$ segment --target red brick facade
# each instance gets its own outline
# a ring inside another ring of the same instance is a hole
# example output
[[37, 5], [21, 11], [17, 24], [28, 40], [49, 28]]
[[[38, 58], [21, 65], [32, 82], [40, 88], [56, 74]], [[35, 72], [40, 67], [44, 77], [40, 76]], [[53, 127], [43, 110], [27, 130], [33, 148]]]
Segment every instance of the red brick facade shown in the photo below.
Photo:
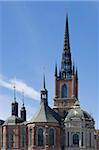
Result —
[[[54, 150], [60, 150], [61, 149], [60, 144], [61, 138], [60, 140], [61, 134], [60, 128], [58, 124], [48, 123], [36, 123], [34, 124], [30, 124], [26, 125], [28, 126], [28, 133], [29, 133], [29, 129], [32, 129], [33, 133], [32, 131], [32, 146], [29, 146], [28, 149], [29, 150], [52, 150], [54, 147]], [[38, 145], [37, 142], [37, 130], [39, 127], [44, 129], [44, 146], [36, 146]], [[48, 132], [50, 128], [54, 128], [55, 130], [55, 145], [53, 146], [49, 146], [48, 137]], [[28, 135], [28, 139], [29, 139], [29, 134]], [[28, 145], [29, 145], [29, 141], [28, 140]]]
[[[54, 110], [55, 110], [61, 114], [62, 116], [64, 112], [64, 111], [68, 111], [68, 109], [70, 109], [74, 104], [77, 99], [78, 93], [78, 79], [77, 81], [75, 75], [72, 75], [72, 79], [68, 80], [65, 80], [59, 79], [55, 77], [54, 93]], [[67, 96], [66, 98], [62, 98], [62, 85], [65, 84], [67, 85], [67, 90], [68, 88], [67, 92]]]

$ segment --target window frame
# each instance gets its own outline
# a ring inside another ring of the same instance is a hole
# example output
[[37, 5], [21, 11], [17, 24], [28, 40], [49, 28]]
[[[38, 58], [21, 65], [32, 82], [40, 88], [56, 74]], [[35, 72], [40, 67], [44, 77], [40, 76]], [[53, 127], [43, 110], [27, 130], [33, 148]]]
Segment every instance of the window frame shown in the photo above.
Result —
[[[32, 146], [32, 132], [33, 132], [32, 128], [29, 128], [29, 146]], [[30, 131], [31, 131], [31, 132], [30, 133]]]
[[[42, 147], [45, 146], [45, 132], [44, 128], [40, 126], [40, 127], [37, 128], [36, 133], [36, 144], [38, 147]], [[42, 129], [43, 131], [43, 144], [41, 145], [39, 145], [38, 138], [38, 133], [39, 129]]]
[[[55, 128], [51, 127], [48, 129], [48, 145], [51, 146], [55, 146], [56, 144], [56, 132]], [[52, 133], [54, 133], [54, 137], [53, 142], [55, 144], [50, 144], [49, 140], [50, 142], [49, 137], [50, 139], [49, 135], [51, 128], [54, 132]]]
[[[20, 145], [21, 143], [21, 147], [25, 147], [26, 145], [26, 128], [22, 127], [21, 130], [21, 136], [20, 134], [21, 138], [20, 142], [21, 141]], [[24, 140], [23, 141], [23, 139], [24, 139]]]
[[[65, 82], [63, 85], [62, 83], [61, 92], [61, 97], [63, 98], [67, 98], [68, 94], [68, 90], [67, 85]], [[66, 91], [65, 92], [65, 90], [66, 90]], [[65, 93], [67, 94], [64, 94]]]
[[[78, 133], [74, 133], [72, 136], [72, 140], [73, 146], [78, 147], [79, 147], [79, 145], [80, 137]], [[76, 136], [78, 137], [74, 139], [75, 136]], [[76, 140], [76, 142], [73, 141]], [[78, 141], [77, 142], [77, 140], [78, 140]]]

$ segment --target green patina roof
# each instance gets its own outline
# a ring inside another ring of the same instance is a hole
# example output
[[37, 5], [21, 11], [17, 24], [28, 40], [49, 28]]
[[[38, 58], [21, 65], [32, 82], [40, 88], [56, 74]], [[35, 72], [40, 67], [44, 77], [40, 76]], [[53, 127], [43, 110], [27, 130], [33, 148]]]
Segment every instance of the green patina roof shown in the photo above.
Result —
[[75, 117], [83, 119], [93, 120], [93, 119], [90, 114], [83, 110], [79, 107], [75, 107], [69, 110], [67, 115], [66, 118], [66, 119]]
[[11, 116], [5, 121], [3, 125], [15, 125], [19, 123], [22, 123], [24, 121], [22, 119], [16, 116], [13, 115]]
[[84, 116], [83, 111], [79, 108], [74, 108], [68, 111], [68, 113], [67, 118], [71, 118], [76, 117], [84, 118]]
[[43, 102], [40, 106], [39, 110], [38, 111], [34, 117], [29, 121], [29, 123], [44, 122], [54, 123], [58, 123], [59, 124], [61, 120], [61, 117], [52, 109], [47, 105], [46, 106]]

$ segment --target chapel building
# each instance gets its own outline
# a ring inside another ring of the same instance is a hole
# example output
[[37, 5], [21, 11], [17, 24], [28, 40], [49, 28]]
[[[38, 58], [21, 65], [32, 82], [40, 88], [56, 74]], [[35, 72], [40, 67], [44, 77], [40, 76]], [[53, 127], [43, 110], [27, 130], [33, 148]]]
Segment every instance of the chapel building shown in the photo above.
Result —
[[18, 104], [15, 93], [15, 86], [14, 89], [14, 97], [13, 101], [11, 105], [11, 116], [6, 119], [5, 121], [1, 120], [0, 121], [0, 150], [98, 150], [96, 146], [95, 122], [92, 116], [87, 112], [81, 108], [80, 103], [78, 96], [78, 73], [76, 68], [75, 70], [75, 66], [72, 61], [71, 56], [71, 50], [69, 36], [68, 15], [66, 18], [66, 24], [64, 38], [64, 45], [62, 53], [61, 66], [60, 70], [57, 66], [56, 64], [55, 68], [54, 81], [54, 99], [53, 97], [54, 104], [53, 108], [50, 107], [48, 103], [48, 92], [45, 81], [45, 75], [43, 81], [43, 86], [40, 92], [41, 97], [40, 98], [40, 106], [35, 116], [31, 117], [31, 120], [27, 121], [26, 120], [26, 109], [23, 100], [23, 104], [20, 111], [20, 116], [18, 113]]

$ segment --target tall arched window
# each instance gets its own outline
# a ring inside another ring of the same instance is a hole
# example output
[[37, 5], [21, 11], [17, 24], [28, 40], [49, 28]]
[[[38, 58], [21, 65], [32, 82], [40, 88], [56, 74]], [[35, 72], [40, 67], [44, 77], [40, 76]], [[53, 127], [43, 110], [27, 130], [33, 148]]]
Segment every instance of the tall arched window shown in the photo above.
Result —
[[89, 142], [91, 148], [91, 133], [89, 133]]
[[14, 136], [12, 132], [10, 136], [10, 140], [11, 148], [15, 147], [14, 146]]
[[79, 146], [79, 135], [78, 134], [74, 134], [73, 137], [73, 145]]
[[38, 138], [38, 146], [43, 146], [44, 144], [44, 135], [43, 134], [44, 132], [42, 128], [38, 128], [38, 136], [37, 134]]
[[29, 134], [29, 144], [31, 147], [32, 143], [32, 129], [30, 129]]
[[9, 134], [8, 139], [8, 148], [12, 149], [13, 148], [15, 147], [15, 134], [13, 130], [9, 129], [9, 133], [8, 136]]
[[26, 132], [25, 128], [22, 128], [21, 131], [21, 146], [24, 147], [26, 142]]
[[50, 146], [51, 146], [55, 145], [55, 129], [51, 128], [49, 130], [48, 137], [48, 141]]
[[67, 86], [68, 85], [64, 84], [62, 86], [62, 98], [68, 97], [67, 96]]

